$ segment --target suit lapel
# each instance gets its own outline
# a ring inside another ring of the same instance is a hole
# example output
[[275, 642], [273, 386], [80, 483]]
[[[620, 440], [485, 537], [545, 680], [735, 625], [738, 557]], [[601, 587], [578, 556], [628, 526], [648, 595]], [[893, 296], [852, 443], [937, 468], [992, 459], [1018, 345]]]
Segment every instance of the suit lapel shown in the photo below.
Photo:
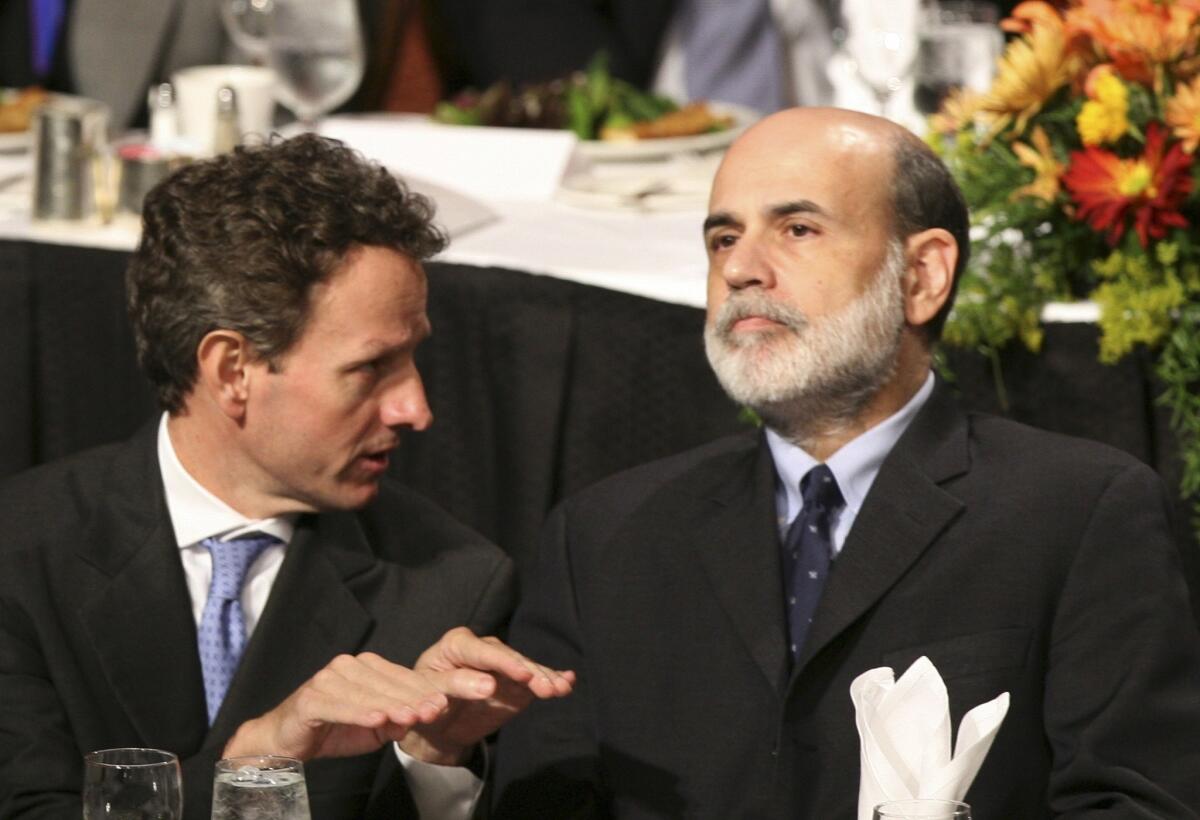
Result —
[[873, 606], [889, 590], [963, 509], [961, 502], [941, 488], [939, 484], [968, 470], [967, 421], [944, 386], [939, 383], [925, 406], [886, 459], [860, 511], [828, 581], [796, 671], [802, 671], [807, 662]]
[[207, 726], [195, 630], [186, 583], [165, 504], [156, 453], [157, 425], [151, 424], [139, 433], [117, 460], [107, 485], [112, 501], [81, 534], [78, 556], [104, 574], [108, 579], [80, 605], [81, 620], [111, 686], [145, 745], [185, 752], [198, 748]]
[[757, 446], [748, 446], [727, 457], [711, 460], [693, 475], [693, 490], [699, 505], [684, 536], [689, 540], [717, 598], [752, 658], [774, 690], [780, 688], [786, 672], [786, 644], [778, 536], [774, 506], [774, 468], [767, 449], [760, 435]]
[[355, 516], [348, 513], [329, 513], [305, 518], [298, 526], [259, 622], [251, 638], [209, 736], [209, 743], [222, 744], [242, 722], [274, 708], [337, 654], [358, 651], [375, 623], [346, 583], [377, 565]]

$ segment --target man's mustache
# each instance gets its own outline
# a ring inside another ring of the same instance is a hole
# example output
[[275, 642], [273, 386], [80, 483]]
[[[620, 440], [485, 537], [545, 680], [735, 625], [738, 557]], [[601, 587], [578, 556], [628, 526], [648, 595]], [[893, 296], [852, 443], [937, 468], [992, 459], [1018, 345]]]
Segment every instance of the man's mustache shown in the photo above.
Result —
[[714, 323], [716, 332], [723, 338], [729, 339], [734, 324], [743, 319], [761, 317], [777, 323], [795, 333], [799, 333], [805, 330], [809, 324], [807, 316], [798, 309], [775, 300], [758, 291], [742, 291], [731, 296], [720, 309]]

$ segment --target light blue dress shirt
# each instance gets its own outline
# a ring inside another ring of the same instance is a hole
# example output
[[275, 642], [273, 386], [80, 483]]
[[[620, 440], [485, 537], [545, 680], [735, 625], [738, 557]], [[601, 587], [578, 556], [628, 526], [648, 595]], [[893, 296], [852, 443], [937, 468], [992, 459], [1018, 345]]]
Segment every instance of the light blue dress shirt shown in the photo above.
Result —
[[[833, 473], [846, 503], [832, 521], [833, 558], [838, 555], [884, 460], [930, 396], [935, 380], [932, 371], [921, 387], [899, 411], [844, 445], [825, 462]], [[776, 507], [781, 538], [785, 536], [791, 523], [799, 513], [803, 505], [799, 484], [804, 475], [820, 462], [802, 449], [769, 428], [765, 433], [776, 471]]]

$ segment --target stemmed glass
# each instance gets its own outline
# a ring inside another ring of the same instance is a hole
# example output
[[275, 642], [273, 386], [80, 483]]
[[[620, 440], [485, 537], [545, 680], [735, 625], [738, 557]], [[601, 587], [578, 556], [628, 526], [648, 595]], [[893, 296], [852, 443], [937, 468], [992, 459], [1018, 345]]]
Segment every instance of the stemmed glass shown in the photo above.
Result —
[[891, 801], [876, 806], [873, 813], [873, 820], [971, 820], [970, 807], [966, 803], [955, 801], [928, 799], [917, 799], [913, 800]]
[[182, 820], [182, 796], [180, 767], [177, 757], [170, 752], [141, 748], [115, 748], [86, 754], [83, 793], [83, 820]]
[[916, 1], [900, 2], [893, 0], [858, 0], [853, 4], [854, 12], [850, 34], [844, 45], [855, 66], [856, 75], [873, 91], [880, 114], [887, 117], [890, 102], [911, 75], [917, 56], [916, 18]]
[[274, 0], [219, 0], [219, 9], [222, 22], [233, 43], [247, 55], [255, 65], [260, 65], [266, 60], [268, 23]]
[[267, 63], [277, 74], [276, 97], [296, 115], [305, 130], [314, 130], [319, 117], [346, 101], [356, 90], [363, 76], [365, 62], [363, 37], [355, 0], [272, 0], [273, 6], [268, 26], [267, 47]]
[[226, 758], [217, 762], [215, 770], [211, 820], [311, 820], [302, 762], [298, 759], [273, 755]]

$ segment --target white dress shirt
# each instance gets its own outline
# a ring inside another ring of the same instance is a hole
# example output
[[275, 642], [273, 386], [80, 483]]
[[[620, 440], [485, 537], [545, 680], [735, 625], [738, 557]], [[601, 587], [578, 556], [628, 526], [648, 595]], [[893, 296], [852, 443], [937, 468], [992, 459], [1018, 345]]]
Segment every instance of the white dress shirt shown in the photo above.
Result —
[[[296, 515], [292, 514], [257, 520], [247, 518], [230, 507], [198, 483], [180, 463], [170, 438], [168, 427], [168, 414], [164, 413], [159, 426], [157, 448], [167, 507], [183, 567], [195, 622], [199, 625], [207, 597], [212, 575], [211, 552], [200, 542], [215, 537], [226, 540], [251, 532], [260, 532], [274, 536], [283, 543], [267, 546], [248, 569], [241, 599], [247, 638], [251, 635], [264, 609], [295, 529]], [[430, 764], [415, 759], [393, 744], [406, 776], [412, 797], [421, 817], [442, 820], [457, 820], [471, 815], [482, 791], [483, 781], [468, 768]]]
[[[888, 454], [928, 399], [934, 387], [935, 379], [931, 371], [921, 387], [900, 410], [844, 445], [825, 462], [835, 477], [845, 503], [835, 515], [831, 528], [833, 559], [839, 554], [865, 498]], [[789, 527], [803, 506], [800, 483], [805, 474], [820, 462], [802, 449], [768, 428], [765, 433], [776, 471], [776, 507], [781, 537], [785, 537]]]

